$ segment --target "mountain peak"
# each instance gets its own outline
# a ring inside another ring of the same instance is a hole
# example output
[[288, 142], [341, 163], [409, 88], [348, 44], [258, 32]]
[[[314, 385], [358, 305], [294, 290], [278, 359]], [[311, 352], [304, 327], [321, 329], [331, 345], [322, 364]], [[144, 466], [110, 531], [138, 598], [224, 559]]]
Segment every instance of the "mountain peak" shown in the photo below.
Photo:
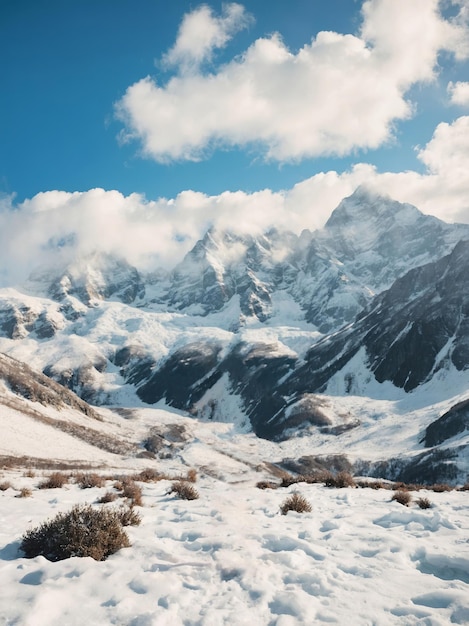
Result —
[[39, 293], [45, 291], [57, 301], [61, 301], [69, 296], [73, 296], [88, 306], [94, 301], [102, 300], [110, 298], [117, 299], [128, 304], [144, 294], [144, 287], [138, 271], [123, 258], [104, 252], [94, 252], [74, 258], [64, 266], [41, 267], [30, 275], [26, 286], [27, 290], [33, 293]]
[[334, 229], [343, 227], [354, 221], [356, 229], [361, 221], [364, 229], [368, 231], [370, 226], [369, 219], [374, 223], [382, 222], [384, 228], [388, 228], [390, 223], [398, 221], [406, 225], [413, 225], [423, 214], [413, 205], [399, 202], [386, 195], [376, 192], [361, 184], [352, 195], [344, 198], [333, 212], [325, 225], [325, 229]]

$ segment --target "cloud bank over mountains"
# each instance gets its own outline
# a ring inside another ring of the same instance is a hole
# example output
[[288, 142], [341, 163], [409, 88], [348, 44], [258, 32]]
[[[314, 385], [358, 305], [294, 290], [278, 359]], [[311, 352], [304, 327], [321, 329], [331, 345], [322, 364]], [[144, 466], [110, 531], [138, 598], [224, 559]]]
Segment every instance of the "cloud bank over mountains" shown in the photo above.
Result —
[[421, 210], [445, 220], [469, 222], [469, 116], [459, 117], [453, 124], [439, 123], [431, 141], [417, 155], [428, 170], [423, 174], [412, 171], [397, 173], [379, 173], [373, 165], [362, 163], [343, 173], [332, 171], [317, 174], [282, 192], [274, 192], [268, 189], [252, 193], [237, 191], [211, 196], [187, 189], [172, 199], [149, 200], [138, 194], [126, 196], [115, 190], [94, 189], [83, 192], [50, 191], [37, 194], [32, 198], [17, 205], [11, 197], [0, 199], [0, 254], [3, 267], [8, 268], [2, 284], [23, 279], [38, 265], [51, 262], [59, 253], [65, 260], [97, 250], [121, 255], [141, 268], [169, 267], [181, 259], [210, 226], [228, 230], [258, 233], [274, 226], [300, 232], [303, 228], [314, 229], [322, 226], [338, 203], [362, 184], [400, 201], [413, 203]]

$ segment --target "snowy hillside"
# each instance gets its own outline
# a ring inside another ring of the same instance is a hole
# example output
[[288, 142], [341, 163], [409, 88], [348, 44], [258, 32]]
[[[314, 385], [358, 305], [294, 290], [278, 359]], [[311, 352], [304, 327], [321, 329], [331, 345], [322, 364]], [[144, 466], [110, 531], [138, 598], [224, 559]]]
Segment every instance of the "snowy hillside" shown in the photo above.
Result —
[[[160, 624], [268, 624], [345, 623], [353, 615], [354, 623], [388, 625], [466, 623], [469, 618], [467, 595], [469, 560], [467, 491], [413, 490], [408, 507], [392, 500], [396, 487], [375, 489], [362, 485], [337, 489], [301, 481], [282, 487], [282, 479], [295, 477], [295, 473], [328, 458], [339, 464], [346, 462], [335, 446], [338, 437], [296, 437], [277, 443], [258, 438], [239, 424], [205, 422], [162, 409], [94, 410], [46, 377], [32, 373], [26, 365], [2, 358], [0, 472], [0, 622], [28, 626]], [[142, 523], [126, 528], [131, 544], [102, 562], [78, 556], [52, 563], [40, 555], [27, 560], [19, 547], [24, 533], [80, 503], [113, 510], [125, 504], [117, 486], [123, 476], [134, 476], [142, 493], [141, 503], [133, 507]], [[322, 396], [321, 410], [330, 420], [360, 414], [364, 430], [352, 429], [341, 443], [350, 461], [359, 452], [373, 462], [397, 453], [411, 441], [415, 443], [431, 417], [427, 407], [418, 406], [418, 397], [401, 395], [401, 400], [370, 402], [369, 398]], [[186, 502], [170, 492], [175, 477], [184, 476], [191, 470], [196, 470], [198, 499]], [[286, 499], [297, 492], [311, 504], [312, 512], [280, 514]], [[103, 477], [103, 485], [81, 489], [80, 474], [94, 472]], [[61, 488], [43, 486], [58, 468], [65, 481]], [[228, 395], [226, 413], [231, 416], [236, 407]], [[144, 474], [163, 476], [156, 482], [143, 481]], [[444, 412], [445, 403], [433, 406], [434, 416]], [[109, 492], [115, 500], [108, 504], [98, 504]], [[271, 488], [258, 489], [263, 482]]]
[[[467, 544], [469, 521], [466, 491], [437, 492], [426, 490], [413, 493], [409, 507], [392, 500], [393, 490], [350, 487], [339, 489], [303, 482], [275, 489], [258, 489], [258, 481], [281, 482], [261, 460], [293, 455], [292, 442], [277, 444], [234, 431], [231, 425], [206, 424], [156, 409], [143, 409], [126, 418], [138, 434], [152, 424], [177, 426], [185, 436], [169, 457], [154, 460], [123, 456], [112, 463], [104, 451], [90, 466], [108, 479], [101, 487], [81, 489], [73, 475], [62, 488], [38, 488], [51, 471], [34, 467], [2, 469], [0, 483], [0, 622], [28, 626], [130, 625], [249, 624], [275, 625], [326, 624], [372, 624], [390, 626], [463, 624], [469, 621], [468, 587], [469, 555]], [[109, 491], [116, 493], [116, 479], [124, 473], [135, 475], [147, 466], [169, 477], [156, 482], [138, 482], [143, 492], [142, 503], [134, 508], [141, 518], [141, 525], [126, 528], [131, 544], [102, 562], [76, 557], [52, 563], [41, 556], [27, 560], [19, 549], [22, 534], [78, 503], [91, 503], [94, 508], [122, 506], [122, 499], [106, 505], [96, 503]], [[186, 473], [189, 468], [196, 469], [198, 500], [182, 501], [170, 493], [171, 477]], [[47, 440], [38, 438], [45, 450], [60, 450], [62, 460], [74, 461], [77, 453], [90, 460], [81, 448], [66, 448], [58, 430], [52, 429]], [[311, 503], [312, 512], [280, 514], [280, 506], [296, 491]], [[312, 448], [304, 439], [295, 441], [303, 453]], [[427, 499], [432, 507], [422, 510], [416, 501]], [[11, 448], [22, 442], [13, 435], [7, 439]]]

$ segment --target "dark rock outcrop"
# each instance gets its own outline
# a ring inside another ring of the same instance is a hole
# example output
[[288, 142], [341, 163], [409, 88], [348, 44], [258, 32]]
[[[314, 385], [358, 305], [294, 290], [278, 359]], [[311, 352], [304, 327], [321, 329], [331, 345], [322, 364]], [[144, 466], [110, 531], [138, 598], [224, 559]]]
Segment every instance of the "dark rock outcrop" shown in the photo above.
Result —
[[457, 404], [438, 419], [433, 422], [426, 428], [425, 432], [424, 443], [426, 447], [435, 446], [440, 444], [465, 431], [469, 431], [469, 399]]

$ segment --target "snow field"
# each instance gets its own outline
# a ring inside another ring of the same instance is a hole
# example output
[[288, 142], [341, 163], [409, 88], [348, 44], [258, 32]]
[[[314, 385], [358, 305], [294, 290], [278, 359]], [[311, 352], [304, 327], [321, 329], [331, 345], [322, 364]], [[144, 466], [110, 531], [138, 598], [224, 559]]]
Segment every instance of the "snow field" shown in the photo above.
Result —
[[[17, 498], [13, 488], [0, 493], [0, 623], [5, 625], [42, 626], [72, 626], [112, 624], [126, 626], [194, 625], [206, 626], [254, 624], [276, 626], [323, 623], [384, 626], [390, 624], [440, 626], [469, 623], [469, 523], [468, 492], [418, 493], [431, 499], [433, 508], [421, 511], [414, 502], [409, 508], [391, 501], [392, 491], [364, 489], [328, 489], [321, 485], [296, 484], [287, 489], [259, 490], [254, 486], [259, 477], [254, 471], [239, 482], [229, 483], [202, 474], [196, 486], [201, 498], [186, 502], [168, 494], [170, 482], [143, 483], [142, 525], [126, 528], [133, 545], [114, 554], [106, 562], [96, 562], [89, 558], [73, 558], [52, 564], [42, 557], [27, 560], [17, 552], [22, 533], [78, 503], [95, 502], [107, 488], [82, 490], [73, 483], [62, 489], [34, 490], [31, 498]], [[297, 490], [312, 504], [312, 513], [280, 515], [279, 508], [285, 498]], [[38, 479], [12, 472], [9, 479], [15, 488], [37, 485]], [[219, 473], [232, 474], [234, 467], [229, 463]]]

